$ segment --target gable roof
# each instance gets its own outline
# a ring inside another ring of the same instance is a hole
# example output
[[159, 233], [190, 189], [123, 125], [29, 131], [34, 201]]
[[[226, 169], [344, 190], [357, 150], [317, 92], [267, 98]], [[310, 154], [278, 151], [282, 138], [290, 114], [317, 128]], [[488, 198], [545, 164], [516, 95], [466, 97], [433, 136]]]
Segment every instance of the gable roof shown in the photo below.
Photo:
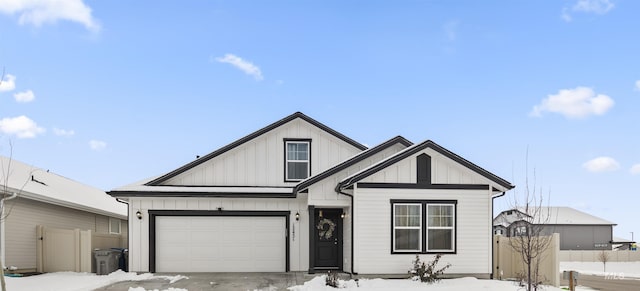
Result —
[[293, 114], [288, 116], [265, 127], [242, 138], [223, 147], [184, 165], [179, 168], [146, 183], [146, 185], [157, 185], [174, 177], [213, 158], [220, 155], [241, 145], [257, 137], [283, 125], [295, 119], [299, 118], [317, 127], [330, 134], [363, 151], [367, 149], [367, 147], [344, 135], [315, 120], [300, 112], [296, 112]]
[[48, 171], [0, 155], [0, 177], [2, 178], [0, 182], [0, 191], [4, 191], [6, 185], [8, 193], [4, 194], [18, 193], [18, 197], [34, 200], [89, 212], [123, 219], [127, 219], [127, 205], [118, 201], [101, 190], [72, 180]]
[[512, 189], [516, 187], [509, 182], [467, 160], [430, 140], [427, 140], [419, 144], [414, 145], [369, 167], [342, 180], [338, 185], [339, 188], [343, 189], [351, 186], [361, 180], [379, 171], [416, 153], [427, 148], [430, 148], [485, 177], [499, 185], [507, 189]]
[[397, 136], [393, 138], [384, 142], [379, 145], [364, 151], [341, 163], [318, 174], [308, 178], [302, 181], [295, 186], [293, 192], [296, 193], [316, 183], [351, 166], [384, 150], [396, 144], [401, 144], [408, 147], [414, 144], [402, 136]]
[[[538, 212], [537, 217], [533, 217], [535, 222], [538, 217], [544, 220], [548, 217], [548, 221], [543, 224], [549, 225], [617, 225], [617, 224], [570, 207], [541, 207]], [[531, 216], [526, 214], [522, 207], [517, 207], [519, 208], [503, 211], [494, 220], [494, 226], [500, 216], [504, 217], [499, 223], [508, 223], [509, 225], [517, 221], [522, 220], [523, 215]], [[515, 211], [519, 212], [519, 215], [508, 215], [508, 211]]]

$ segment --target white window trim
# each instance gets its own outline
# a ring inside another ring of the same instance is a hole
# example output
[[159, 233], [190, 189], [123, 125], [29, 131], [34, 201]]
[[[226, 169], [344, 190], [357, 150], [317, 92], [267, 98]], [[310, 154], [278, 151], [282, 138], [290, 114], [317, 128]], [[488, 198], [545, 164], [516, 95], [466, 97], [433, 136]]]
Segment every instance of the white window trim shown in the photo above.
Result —
[[[306, 140], [302, 141], [294, 140], [285, 141], [285, 181], [290, 182], [301, 181], [309, 177], [310, 177], [311, 150], [311, 142]], [[307, 144], [307, 160], [288, 160], [288, 144]], [[289, 163], [306, 163], [307, 177], [302, 179], [297, 179], [289, 178]]]
[[[122, 230], [122, 222], [121, 220], [116, 218], [111, 218], [110, 216], [109, 221], [109, 233], [112, 234], [121, 234]], [[114, 232], [112, 229], [112, 221], [116, 221], [117, 219], [118, 225], [118, 232]]]
[[[427, 209], [426, 208], [427, 213], [425, 218], [426, 222], [425, 227], [426, 231], [425, 236], [427, 240], [427, 252], [454, 252], [455, 248], [455, 243], [456, 243], [455, 239], [456, 213], [455, 214], [456, 209], [455, 204], [447, 203], [426, 203]], [[452, 226], [446, 226], [430, 227], [428, 223], [429, 211], [429, 206], [448, 206], [452, 208]], [[451, 230], [451, 249], [433, 249], [429, 248], [428, 237], [430, 229], [434, 230], [439, 229]]]
[[[392, 233], [393, 243], [393, 252], [401, 253], [404, 252], [413, 253], [422, 251], [422, 239], [423, 237], [422, 226], [424, 219], [422, 216], [423, 211], [422, 210], [422, 203], [393, 203], [393, 215], [392, 213], [393, 220], [393, 229]], [[396, 226], [396, 206], [402, 206], [404, 205], [415, 206], [419, 206], [419, 212], [420, 218], [419, 222], [420, 222], [418, 226]], [[402, 249], [400, 250], [396, 249], [396, 229], [419, 229], [419, 234], [418, 249], [409, 250], [407, 249]]]

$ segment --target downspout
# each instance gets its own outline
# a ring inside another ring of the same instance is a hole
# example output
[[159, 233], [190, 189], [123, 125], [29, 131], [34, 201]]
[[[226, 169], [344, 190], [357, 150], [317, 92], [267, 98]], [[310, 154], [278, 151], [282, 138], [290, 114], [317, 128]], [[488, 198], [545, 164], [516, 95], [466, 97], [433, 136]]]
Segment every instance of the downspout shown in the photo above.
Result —
[[354, 235], [355, 231], [354, 226], [354, 209], [355, 211], [354, 203], [354, 199], [353, 195], [342, 191], [341, 183], [340, 183], [336, 186], [335, 190], [337, 193], [345, 195], [349, 197], [350, 198], [351, 206], [351, 217], [350, 221], [351, 225], [351, 249], [350, 256], [351, 266], [349, 274], [352, 276], [357, 274], [354, 270], [354, 251], [355, 253], [354, 244]]
[[4, 205], [5, 201], [6, 201], [16, 198], [18, 194], [14, 191], [10, 196], [1, 198], [0, 201], [0, 208], [2, 211], [0, 214], [0, 245], [1, 249], [0, 252], [2, 260], [0, 263], [1, 265], [0, 267], [4, 268], [5, 266], [5, 248], [6, 250], [5, 241], [5, 230], [4, 225], [5, 221], [4, 212]]
[[[491, 224], [491, 233], [490, 237], [491, 239], [492, 253], [491, 262], [492, 268], [490, 276], [490, 279], [494, 279], [493, 273], [495, 269], [495, 264], [494, 260], [495, 250], [493, 241], [494, 237], [493, 230], [494, 208], [494, 202], [495, 198], [498, 198], [504, 196], [506, 192], [502, 192], [502, 193], [496, 195], [492, 195], [491, 216], [492, 223]], [[498, 268], [500, 267], [498, 264]]]

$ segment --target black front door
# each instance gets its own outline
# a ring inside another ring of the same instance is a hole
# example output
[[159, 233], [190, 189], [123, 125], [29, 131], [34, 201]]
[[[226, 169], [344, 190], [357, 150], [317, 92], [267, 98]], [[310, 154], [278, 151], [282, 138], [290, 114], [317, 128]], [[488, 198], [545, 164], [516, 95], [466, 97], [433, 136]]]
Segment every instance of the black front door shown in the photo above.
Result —
[[328, 269], [341, 270], [342, 266], [341, 262], [342, 258], [342, 243], [343, 238], [342, 223], [342, 209], [315, 209], [315, 225], [314, 229], [315, 245], [315, 269]]

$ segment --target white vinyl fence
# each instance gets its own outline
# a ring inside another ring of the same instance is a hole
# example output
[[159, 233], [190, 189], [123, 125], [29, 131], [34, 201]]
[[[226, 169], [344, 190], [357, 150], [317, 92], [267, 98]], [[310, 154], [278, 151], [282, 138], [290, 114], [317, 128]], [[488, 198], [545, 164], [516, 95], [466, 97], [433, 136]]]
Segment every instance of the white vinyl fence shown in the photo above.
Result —
[[[598, 259], [600, 255], [603, 251], [597, 250], [564, 250], [560, 252], [560, 261], [565, 262], [598, 262], [601, 260]], [[626, 250], [614, 251], [608, 250], [603, 252], [608, 253], [608, 262], [633, 262], [640, 261], [640, 251], [636, 251]]]

